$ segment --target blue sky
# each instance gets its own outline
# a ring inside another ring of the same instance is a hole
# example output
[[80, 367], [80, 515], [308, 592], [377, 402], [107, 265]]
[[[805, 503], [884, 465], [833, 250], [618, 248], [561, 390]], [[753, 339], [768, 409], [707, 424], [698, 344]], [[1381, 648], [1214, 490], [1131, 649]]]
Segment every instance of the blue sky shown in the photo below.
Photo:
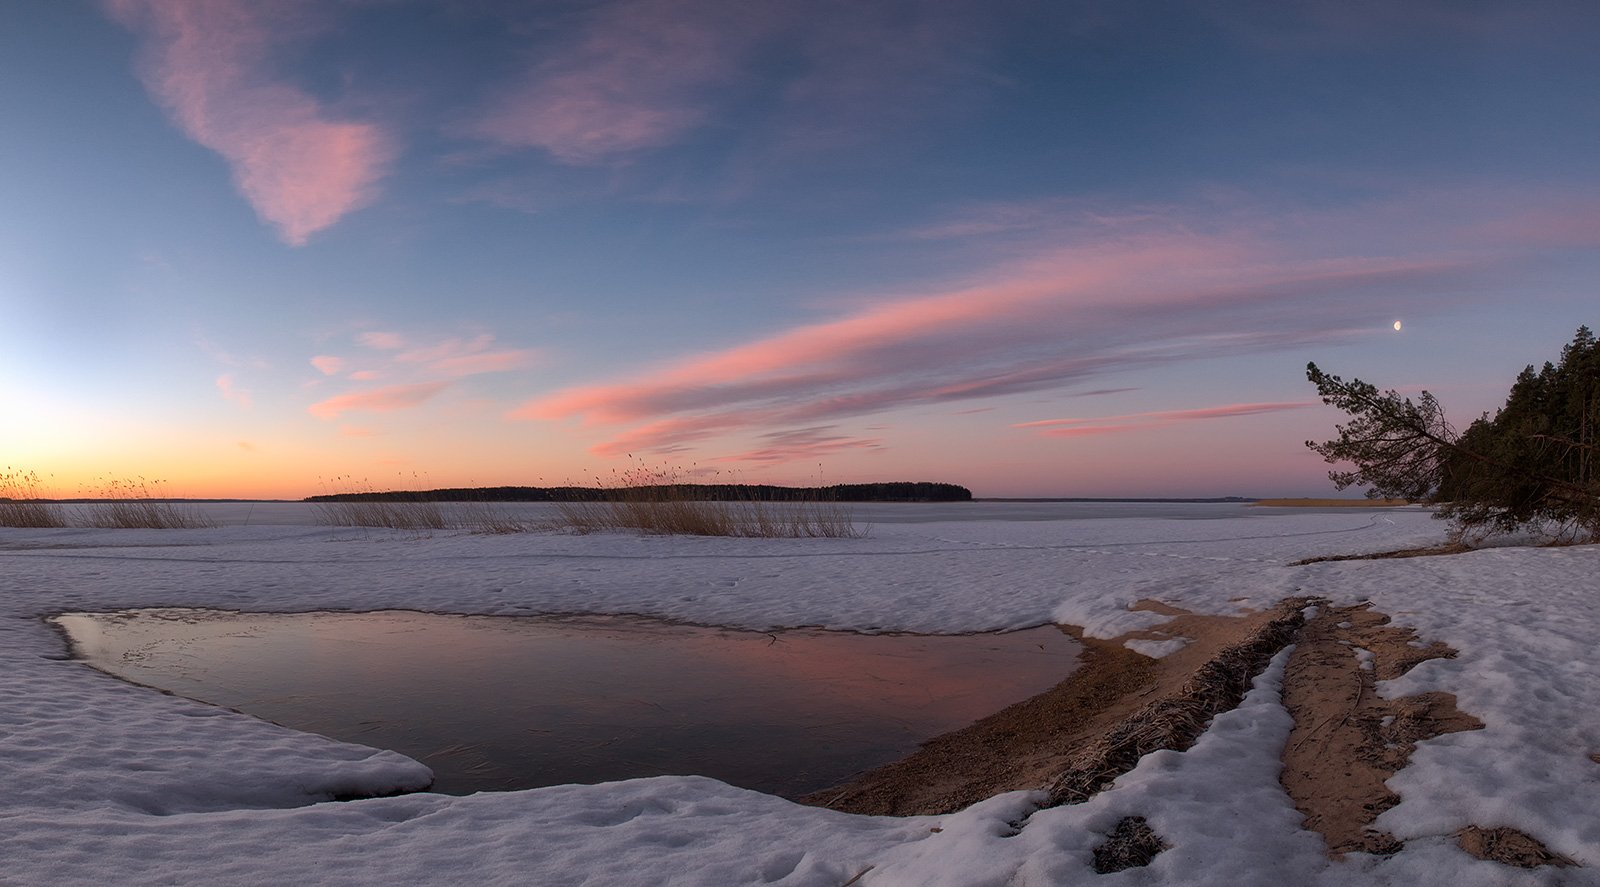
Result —
[[1520, 366], [1553, 357], [1579, 323], [1595, 324], [1600, 142], [1600, 12], [1585, 3], [942, 3], [524, 2], [121, 0], [101, 4], [32, 0], [7, 7], [0, 48], [0, 461], [39, 471], [66, 496], [106, 476], [163, 477], [178, 495], [298, 496], [357, 481], [375, 486], [579, 482], [642, 462], [700, 476], [783, 482], [931, 479], [967, 484], [980, 495], [1290, 495], [1328, 492], [1324, 466], [1301, 442], [1330, 434], [1337, 415], [1312, 401], [1305, 361], [1394, 388], [1437, 392], [1460, 425], [1497, 404]]

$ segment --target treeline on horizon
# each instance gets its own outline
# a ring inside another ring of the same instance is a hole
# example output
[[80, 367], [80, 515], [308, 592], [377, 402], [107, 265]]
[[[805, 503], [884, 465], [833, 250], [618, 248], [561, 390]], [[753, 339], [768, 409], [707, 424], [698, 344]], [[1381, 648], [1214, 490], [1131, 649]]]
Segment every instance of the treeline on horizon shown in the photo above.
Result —
[[374, 501], [482, 502], [589, 502], [663, 498], [713, 501], [816, 502], [944, 502], [972, 501], [970, 489], [954, 484], [930, 482], [881, 482], [856, 484], [840, 484], [818, 487], [791, 487], [761, 484], [664, 484], [605, 488], [568, 486], [556, 487], [509, 486], [474, 488], [451, 488], [422, 491], [378, 491], [313, 495], [302, 500], [308, 502]]

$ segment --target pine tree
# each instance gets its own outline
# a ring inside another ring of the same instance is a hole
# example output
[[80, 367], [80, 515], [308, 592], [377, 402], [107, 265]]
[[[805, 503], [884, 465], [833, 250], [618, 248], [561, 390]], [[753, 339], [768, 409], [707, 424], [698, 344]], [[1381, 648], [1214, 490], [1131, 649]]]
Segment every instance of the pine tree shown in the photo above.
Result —
[[1332, 464], [1351, 462], [1355, 469], [1328, 474], [1338, 489], [1365, 484], [1369, 496], [1439, 502], [1439, 516], [1453, 520], [1461, 531], [1487, 527], [1506, 531], [1533, 524], [1556, 525], [1572, 536], [1600, 540], [1600, 362], [1600, 342], [1587, 327], [1580, 327], [1557, 363], [1526, 367], [1514, 381], [1505, 403], [1491, 420], [1486, 413], [1458, 435], [1445, 420], [1442, 408], [1431, 394], [1423, 392], [1416, 403], [1358, 380], [1346, 382], [1309, 364], [1306, 374], [1324, 401], [1350, 414], [1352, 421], [1338, 427], [1336, 440], [1306, 444]]

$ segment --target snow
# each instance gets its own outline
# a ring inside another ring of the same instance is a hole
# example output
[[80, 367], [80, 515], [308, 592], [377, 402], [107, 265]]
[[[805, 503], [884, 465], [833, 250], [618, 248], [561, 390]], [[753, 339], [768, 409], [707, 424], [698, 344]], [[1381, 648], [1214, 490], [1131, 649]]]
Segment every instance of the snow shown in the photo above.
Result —
[[[1600, 702], [1600, 547], [1494, 549], [1447, 557], [1289, 565], [1305, 557], [1438, 544], [1444, 528], [1418, 509], [1336, 514], [1215, 507], [1200, 520], [1121, 507], [1111, 519], [1058, 519], [1034, 504], [1016, 521], [996, 506], [964, 511], [879, 510], [862, 540], [766, 540], [388, 532], [311, 527], [288, 506], [267, 507], [271, 521], [194, 531], [0, 530], [0, 839], [0, 882], [31, 885], [212, 883], [756, 884], [859, 885], [1104, 884], [1600, 884]], [[1460, 652], [1377, 686], [1385, 697], [1444, 690], [1487, 726], [1426, 741], [1390, 784], [1403, 798], [1377, 822], [1408, 843], [1398, 855], [1329, 861], [1276, 780], [1289, 721], [1279, 697], [1281, 654], [1238, 708], [1219, 716], [1189, 752], [1156, 752], [1087, 804], [1038, 810], [1039, 793], [1011, 792], [952, 815], [903, 819], [841, 815], [691, 776], [458, 797], [419, 792], [329, 804], [330, 797], [410, 791], [428, 780], [426, 768], [397, 754], [328, 740], [115, 680], [67, 659], [63, 638], [40, 617], [60, 611], [197, 606], [256, 611], [416, 609], [468, 613], [630, 613], [756, 629], [812, 625], [863, 630], [946, 632], [1019, 628], [1065, 620], [1100, 638], [1161, 625], [1163, 616], [1127, 608], [1144, 597], [1211, 614], [1265, 606], [1292, 594], [1364, 602]], [[1468, 858], [1450, 836], [1467, 824], [1520, 828], [1584, 867], [1526, 871]], [[1143, 815], [1171, 847], [1147, 867], [1095, 876], [1090, 854], [1118, 820]]]
[[1131, 639], [1124, 642], [1124, 646], [1137, 652], [1152, 658], [1161, 658], [1182, 649], [1190, 643], [1190, 639], [1181, 637], [1176, 637], [1162, 640], [1146, 639]]

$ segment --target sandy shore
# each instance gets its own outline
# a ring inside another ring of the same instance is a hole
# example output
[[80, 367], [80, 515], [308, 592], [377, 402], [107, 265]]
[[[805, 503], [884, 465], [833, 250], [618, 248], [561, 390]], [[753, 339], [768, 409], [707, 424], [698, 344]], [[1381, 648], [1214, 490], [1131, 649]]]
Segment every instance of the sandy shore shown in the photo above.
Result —
[[[905, 815], [950, 813], [1005, 791], [1046, 789], [1046, 806], [1083, 802], [1133, 768], [1142, 755], [1160, 749], [1184, 750], [1192, 745], [1214, 715], [1237, 705], [1251, 679], [1275, 653], [1292, 643], [1282, 697], [1296, 725], [1283, 751], [1282, 784], [1304, 817], [1304, 827], [1321, 835], [1332, 858], [1354, 851], [1382, 854], [1399, 852], [1402, 842], [1371, 827], [1376, 818], [1401, 800], [1384, 782], [1407, 765], [1418, 741], [1484, 725], [1472, 714], [1458, 710], [1454, 695], [1437, 692], [1385, 700], [1375, 692], [1376, 681], [1394, 679], [1427, 659], [1453, 657], [1457, 651], [1390, 624], [1389, 617], [1366, 606], [1332, 607], [1322, 601], [1292, 598], [1271, 610], [1230, 617], [1191, 614], [1149, 599], [1134, 606], [1173, 617], [1158, 628], [1107, 640], [1087, 638], [1075, 626], [1060, 627], [1084, 644], [1080, 669], [1051, 690], [927, 743], [913, 755], [801, 800], [854, 814]], [[1520, 831], [1470, 827], [1457, 834], [1458, 845], [1474, 856], [1520, 867], [1572, 864]], [[1135, 861], [1117, 866], [1142, 865], [1163, 846], [1143, 821], [1124, 825], [1135, 836]], [[1169, 641], [1186, 638], [1183, 648], [1157, 659], [1126, 648], [1129, 640]]]

